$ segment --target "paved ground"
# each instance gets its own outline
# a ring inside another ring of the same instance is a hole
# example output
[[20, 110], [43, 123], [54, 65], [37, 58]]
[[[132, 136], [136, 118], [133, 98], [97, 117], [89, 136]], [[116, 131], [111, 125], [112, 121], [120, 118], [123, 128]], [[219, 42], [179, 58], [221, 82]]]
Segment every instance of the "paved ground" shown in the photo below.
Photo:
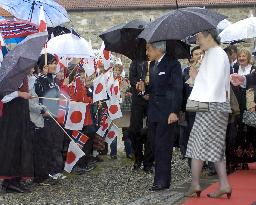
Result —
[[[84, 204], [93, 205], [126, 205], [156, 205], [181, 204], [184, 200], [184, 192], [188, 189], [190, 177], [188, 173], [188, 166], [186, 160], [180, 160], [179, 152], [175, 151], [174, 154], [172, 168], [172, 185], [170, 190], [159, 192], [151, 192], [147, 190], [152, 186], [153, 175], [144, 173], [142, 170], [135, 172], [131, 170], [133, 163], [131, 160], [125, 158], [123, 153], [121, 151], [117, 160], [112, 160], [107, 156], [103, 157], [105, 161], [97, 164], [97, 169], [84, 175], [78, 176], [70, 175], [58, 185], [47, 187], [38, 186], [33, 188], [32, 193], [26, 194], [0, 194], [0, 204], [16, 205], [20, 204], [37, 205], [55, 204], [62, 205]], [[206, 184], [210, 184], [207, 179]]]

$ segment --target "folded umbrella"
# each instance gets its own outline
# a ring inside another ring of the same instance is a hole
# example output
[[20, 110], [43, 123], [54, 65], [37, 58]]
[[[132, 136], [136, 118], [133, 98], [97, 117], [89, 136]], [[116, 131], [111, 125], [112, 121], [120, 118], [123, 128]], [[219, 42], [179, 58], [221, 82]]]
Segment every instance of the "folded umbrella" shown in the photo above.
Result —
[[46, 42], [48, 36], [48, 32], [39, 33], [33, 34], [29, 36], [15, 47], [14, 49], [7, 54], [3, 60], [2, 65], [0, 69], [0, 95], [4, 96], [12, 92], [16, 91], [22, 83], [25, 77], [29, 72], [31, 68], [35, 65], [38, 59], [43, 46]]
[[251, 17], [244, 19], [237, 22], [227, 27], [220, 33], [219, 37], [221, 38], [221, 42], [231, 42], [248, 39], [251, 38], [255, 38], [256, 36], [256, 17]]
[[0, 6], [9, 12], [14, 16], [19, 19], [27, 20], [36, 24], [39, 25], [39, 19], [40, 9], [42, 5], [45, 13], [45, 14], [47, 26], [51, 27], [55, 27], [62, 24], [70, 21], [67, 12], [64, 7], [63, 7], [56, 2], [52, 0], [0, 0]]
[[202, 31], [211, 29], [216, 28], [219, 22], [227, 18], [226, 16], [217, 13], [203, 8], [197, 8], [192, 7], [186, 8], [177, 9], [166, 14], [160, 17], [154, 21], [148, 24], [138, 37], [142, 38], [149, 42], [154, 42], [168, 40], [181, 40], [185, 39], [190, 36]]
[[68, 33], [70, 34], [65, 34], [52, 38], [47, 44], [47, 52], [53, 54], [55, 54], [62, 57], [79, 58], [90, 58], [95, 56], [95, 55], [89, 43], [83, 38], [77, 36], [72, 33]]
[[104, 41], [105, 47], [105, 49], [114, 52], [121, 54], [126, 56], [132, 60], [137, 59], [145, 59], [146, 57], [146, 52], [145, 48], [146, 42], [141, 39], [136, 38], [138, 37], [138, 36], [142, 31], [147, 23], [145, 21], [139, 20], [133, 20], [125, 24], [120, 24], [116, 26], [112, 27], [100, 35], [100, 38]]

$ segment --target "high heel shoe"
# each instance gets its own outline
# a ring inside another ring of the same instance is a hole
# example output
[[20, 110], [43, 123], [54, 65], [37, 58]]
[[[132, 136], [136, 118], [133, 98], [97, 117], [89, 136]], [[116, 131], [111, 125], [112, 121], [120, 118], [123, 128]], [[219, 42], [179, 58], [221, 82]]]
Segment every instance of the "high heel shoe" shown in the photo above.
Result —
[[183, 195], [186, 197], [191, 197], [195, 195], [196, 194], [198, 198], [200, 197], [201, 193], [202, 192], [200, 188], [199, 189], [193, 188], [195, 187], [190, 187], [188, 191]]
[[230, 188], [228, 189], [224, 189], [216, 191], [218, 192], [208, 194], [206, 195], [210, 198], [220, 198], [224, 195], [227, 195], [227, 198], [230, 199], [232, 194], [232, 189]]

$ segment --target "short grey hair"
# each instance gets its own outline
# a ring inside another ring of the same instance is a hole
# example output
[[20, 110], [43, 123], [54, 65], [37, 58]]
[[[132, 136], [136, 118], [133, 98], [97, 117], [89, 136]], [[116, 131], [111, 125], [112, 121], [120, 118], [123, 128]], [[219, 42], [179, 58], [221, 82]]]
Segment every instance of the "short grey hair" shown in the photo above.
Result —
[[164, 52], [162, 53], [166, 53], [166, 41], [158, 41], [160, 42], [156, 42], [152, 43], [152, 46], [155, 48], [160, 49]]

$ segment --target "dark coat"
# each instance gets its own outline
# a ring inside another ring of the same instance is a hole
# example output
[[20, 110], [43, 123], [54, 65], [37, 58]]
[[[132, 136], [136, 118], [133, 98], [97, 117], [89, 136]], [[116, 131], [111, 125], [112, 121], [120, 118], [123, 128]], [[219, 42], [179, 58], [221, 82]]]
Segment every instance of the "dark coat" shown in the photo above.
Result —
[[158, 65], [156, 69], [154, 69], [155, 62], [152, 62], [150, 66], [150, 79], [148, 91], [149, 93], [149, 103], [148, 112], [149, 122], [168, 122], [168, 118], [171, 113], [175, 113], [178, 114], [181, 109], [182, 103], [183, 82], [182, 79], [182, 71], [180, 63], [175, 59], [171, 59], [173, 60], [168, 59], [166, 54]]

